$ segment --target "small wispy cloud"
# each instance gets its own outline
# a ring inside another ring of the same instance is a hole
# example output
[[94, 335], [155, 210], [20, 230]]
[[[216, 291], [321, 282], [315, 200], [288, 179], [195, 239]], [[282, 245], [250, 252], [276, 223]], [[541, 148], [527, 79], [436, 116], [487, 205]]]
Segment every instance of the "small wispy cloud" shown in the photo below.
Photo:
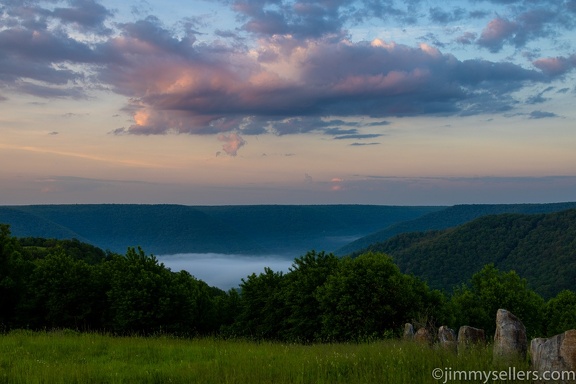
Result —
[[529, 117], [531, 119], [538, 119], [551, 118], [555, 118], [560, 117], [556, 114], [551, 112], [548, 112], [537, 110], [530, 112]]

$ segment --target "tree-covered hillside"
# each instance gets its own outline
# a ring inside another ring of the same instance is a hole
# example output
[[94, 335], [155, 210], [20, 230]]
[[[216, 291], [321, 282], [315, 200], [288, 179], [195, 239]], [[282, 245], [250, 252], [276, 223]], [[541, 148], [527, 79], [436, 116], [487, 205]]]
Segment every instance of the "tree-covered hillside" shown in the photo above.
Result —
[[393, 224], [388, 227], [358, 239], [336, 250], [334, 254], [341, 255], [345, 255], [354, 253], [363, 250], [376, 243], [383, 242], [396, 235], [405, 233], [447, 229], [453, 227], [466, 223], [483, 216], [506, 213], [532, 214], [557, 212], [569, 209], [576, 208], [576, 202], [568, 202], [564, 203], [536, 204], [494, 204], [460, 205], [453, 206], [424, 215], [415, 219]]
[[356, 205], [260, 205], [258, 206], [221, 206], [195, 207], [199, 210], [214, 218], [224, 222], [247, 237], [252, 239], [266, 249], [271, 249], [281, 253], [292, 252], [296, 247], [300, 254], [312, 249], [331, 251], [356, 238], [393, 224], [413, 219], [444, 208], [429, 206], [390, 206]]
[[383, 252], [391, 255], [402, 271], [421, 277], [433, 288], [449, 290], [470, 277], [486, 264], [493, 263], [499, 270], [514, 270], [526, 279], [531, 288], [546, 297], [554, 296], [563, 289], [573, 289], [576, 282], [576, 209], [553, 213], [525, 215], [519, 214], [506, 214], [485, 216], [457, 227], [445, 230], [410, 233], [398, 235], [383, 242], [374, 244], [367, 249], [371, 251]]
[[[435, 330], [441, 324], [456, 329], [463, 324], [485, 329], [490, 338], [494, 331], [494, 316], [498, 308], [506, 308], [522, 318], [530, 337], [552, 335], [576, 327], [576, 292], [564, 291], [546, 301], [529, 287], [525, 279], [513, 271], [503, 273], [491, 264], [483, 266], [468, 279], [460, 281], [452, 295], [431, 289], [420, 277], [403, 273], [389, 256], [382, 253], [367, 252], [355, 257], [338, 258], [332, 254], [310, 251], [294, 260], [288, 273], [276, 272], [268, 268], [258, 275], [254, 273], [243, 279], [239, 287], [225, 292], [209, 285], [184, 271], [171, 271], [154, 257], [139, 249], [129, 248], [125, 255], [115, 254], [75, 240], [58, 240], [35, 238], [16, 238], [10, 235], [9, 226], [0, 224], [0, 333], [22, 328], [31, 330], [68, 329], [116, 334], [203, 336], [312, 343], [323, 342], [375, 340], [399, 335], [406, 321]], [[530, 218], [511, 226], [521, 234], [526, 223], [536, 224]], [[510, 224], [510, 218], [503, 218], [503, 222]]]
[[398, 222], [410, 220], [443, 207], [410, 207], [343, 205], [309, 206], [207, 206], [110, 204], [112, 205], [65, 205], [9, 206], [0, 207], [0, 223], [10, 224], [12, 233], [20, 237], [75, 238], [115, 252], [124, 252], [128, 246], [141, 246], [148, 251], [158, 254], [181, 253], [272, 254], [286, 253], [301, 254], [311, 249], [332, 250], [358, 237]]
[[[0, 223], [10, 224], [13, 235], [20, 237], [39, 237], [70, 238], [59, 228], [64, 228], [76, 237], [99, 247], [117, 252], [125, 252], [128, 247], [141, 246], [154, 253], [201, 252], [241, 253], [250, 252], [255, 254], [265, 252], [259, 245], [224, 223], [193, 207], [177, 205], [134, 205], [113, 204], [109, 205], [59, 205], [0, 207]], [[58, 230], [51, 234], [37, 234], [38, 222], [46, 229], [46, 222], [55, 223]], [[15, 222], [5, 219], [7, 211], [14, 217], [21, 212], [29, 221]]]

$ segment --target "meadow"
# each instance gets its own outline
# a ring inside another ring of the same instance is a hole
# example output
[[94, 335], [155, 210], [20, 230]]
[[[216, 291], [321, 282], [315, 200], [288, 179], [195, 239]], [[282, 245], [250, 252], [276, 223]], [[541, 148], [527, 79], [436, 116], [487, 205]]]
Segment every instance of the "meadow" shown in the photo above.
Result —
[[[20, 384], [55, 383], [237, 383], [331, 383], [430, 383], [461, 382], [432, 379], [432, 372], [436, 367], [444, 371], [468, 370], [479, 371], [508, 370], [511, 365], [492, 361], [491, 346], [472, 349], [458, 355], [450, 351], [400, 340], [384, 340], [362, 343], [315, 344], [309, 345], [217, 339], [213, 338], [183, 339], [168, 337], [120, 337], [94, 333], [81, 333], [64, 330], [48, 332], [14, 331], [0, 336], [0, 383]], [[516, 370], [529, 370], [528, 362], [514, 362]]]

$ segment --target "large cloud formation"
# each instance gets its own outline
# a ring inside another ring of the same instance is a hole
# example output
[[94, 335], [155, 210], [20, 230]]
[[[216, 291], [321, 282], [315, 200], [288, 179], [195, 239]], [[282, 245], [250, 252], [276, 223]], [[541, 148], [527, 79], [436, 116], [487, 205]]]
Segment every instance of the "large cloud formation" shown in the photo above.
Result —
[[[475, 1], [476, 9], [466, 10], [458, 5], [424, 8], [427, 3], [416, 0], [394, 1], [235, 0], [230, 5], [239, 22], [237, 30], [217, 31], [213, 40], [206, 39], [189, 18], [185, 28], [176, 32], [154, 16], [130, 22], [116, 22], [114, 13], [95, 0], [47, 1], [23, 1], [7, 0], [0, 8], [0, 89], [4, 99], [13, 91], [46, 98], [86, 98], [93, 89], [108, 89], [127, 98], [124, 109], [133, 116], [134, 124], [113, 132], [128, 134], [164, 134], [172, 132], [194, 134], [218, 134], [233, 156], [244, 143], [239, 134], [290, 134], [319, 131], [336, 136], [345, 128], [347, 137], [361, 137], [356, 125], [342, 118], [366, 116], [380, 119], [393, 116], [438, 115], [466, 115], [509, 111], [517, 105], [514, 93], [529, 84], [547, 84], [556, 78], [565, 75], [576, 67], [575, 53], [569, 51], [554, 57], [535, 57], [532, 63], [483, 59], [459, 60], [455, 54], [444, 52], [447, 43], [406, 45], [376, 38], [369, 41], [353, 40], [347, 30], [367, 20], [395, 21], [405, 26], [416, 25], [423, 19], [445, 24], [485, 20], [482, 30], [459, 30], [462, 34], [452, 42], [457, 45], [474, 45], [488, 55], [497, 53], [509, 46], [517, 50], [543, 38], [555, 38], [576, 25], [576, 0], [531, 2], [520, 0]], [[508, 15], [494, 15], [485, 10], [490, 6], [504, 7]]]

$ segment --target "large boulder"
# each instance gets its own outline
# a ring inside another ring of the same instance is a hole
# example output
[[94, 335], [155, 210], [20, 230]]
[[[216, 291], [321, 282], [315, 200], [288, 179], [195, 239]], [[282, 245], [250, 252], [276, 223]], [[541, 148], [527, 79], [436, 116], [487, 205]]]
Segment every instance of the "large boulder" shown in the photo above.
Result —
[[576, 330], [570, 330], [561, 334], [548, 338], [537, 338], [532, 340], [530, 346], [530, 351], [532, 367], [542, 374], [546, 373], [549, 382], [562, 383], [572, 383], [576, 382]]
[[446, 326], [441, 326], [438, 331], [438, 340], [441, 347], [451, 350], [456, 351], [457, 347], [457, 337], [455, 331], [450, 328]]
[[410, 323], [406, 323], [404, 326], [403, 338], [406, 340], [413, 340], [415, 334], [413, 325]]
[[424, 327], [419, 329], [418, 330], [414, 335], [414, 340], [421, 343], [426, 344], [432, 345], [434, 341], [434, 338], [430, 332], [427, 328]]
[[493, 357], [499, 359], [525, 359], [527, 351], [527, 339], [525, 327], [518, 317], [504, 309], [500, 309], [497, 311], [496, 322], [496, 331], [494, 338]]
[[457, 339], [458, 341], [458, 351], [463, 350], [475, 345], [485, 344], [485, 333], [483, 329], [476, 328], [469, 326], [460, 326]]

